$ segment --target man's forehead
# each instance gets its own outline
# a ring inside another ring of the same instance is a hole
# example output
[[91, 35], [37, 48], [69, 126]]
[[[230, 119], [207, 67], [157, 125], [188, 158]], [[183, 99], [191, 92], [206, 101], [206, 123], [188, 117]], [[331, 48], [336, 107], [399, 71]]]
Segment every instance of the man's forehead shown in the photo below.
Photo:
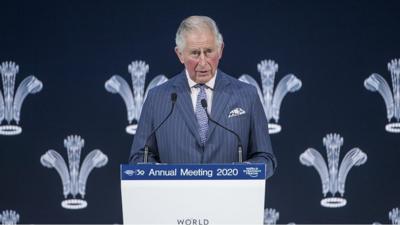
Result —
[[199, 51], [213, 49], [217, 48], [217, 46], [215, 45], [211, 45], [209, 46], [197, 46], [199, 47], [193, 46], [187, 46], [187, 49], [191, 51], [196, 50], [197, 52], [197, 50]]
[[204, 37], [210, 38], [214, 38], [215, 36], [211, 29], [205, 28], [203, 29], [196, 29], [188, 31], [187, 30], [184, 34], [184, 36], [186, 39], [191, 38], [189, 39], [206, 38]]
[[212, 31], [211, 27], [210, 27], [205, 24], [201, 24], [203, 25], [198, 25], [197, 27], [193, 27], [189, 29], [187, 29], [184, 33], [184, 34], [197, 33], [213, 33], [213, 29]]
[[211, 35], [203, 34], [198, 35], [194, 34], [192, 35], [190, 35], [186, 36], [185, 43], [187, 49], [200, 49], [217, 48], [217, 42], [215, 38], [211, 33]]

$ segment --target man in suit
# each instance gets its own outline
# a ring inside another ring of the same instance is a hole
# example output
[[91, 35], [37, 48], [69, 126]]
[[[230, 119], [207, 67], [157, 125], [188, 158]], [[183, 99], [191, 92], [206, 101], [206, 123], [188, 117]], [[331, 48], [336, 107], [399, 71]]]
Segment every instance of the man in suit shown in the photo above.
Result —
[[[185, 65], [185, 70], [165, 83], [150, 90], [144, 104], [131, 151], [130, 163], [136, 163], [143, 162], [144, 148], [146, 144], [146, 139], [150, 136], [148, 143], [149, 148], [148, 161], [166, 163], [227, 163], [238, 162], [238, 141], [236, 136], [207, 119], [207, 115], [204, 107], [204, 99], [207, 103], [207, 110], [211, 118], [240, 135], [243, 148], [242, 156], [245, 162], [250, 163], [254, 162], [267, 164], [267, 177], [271, 177], [276, 167], [276, 160], [273, 153], [268, 132], [267, 120], [260, 100], [254, 87], [237, 80], [218, 69], [218, 64], [221, 59], [224, 45], [222, 37], [215, 23], [211, 18], [203, 16], [191, 16], [182, 21], [176, 35], [176, 53], [181, 63]], [[171, 94], [176, 92], [177, 98], [173, 112], [161, 127], [150, 137], [152, 130], [160, 124], [170, 112], [172, 105]], [[200, 103], [203, 98], [203, 105]]]

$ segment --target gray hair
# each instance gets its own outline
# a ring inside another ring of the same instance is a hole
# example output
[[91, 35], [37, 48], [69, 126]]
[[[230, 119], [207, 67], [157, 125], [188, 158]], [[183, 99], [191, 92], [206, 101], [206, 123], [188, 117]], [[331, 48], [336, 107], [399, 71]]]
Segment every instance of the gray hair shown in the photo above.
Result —
[[185, 46], [186, 42], [185, 37], [184, 38], [185, 33], [190, 32], [194, 30], [200, 30], [206, 28], [208, 28], [215, 36], [218, 48], [219, 47], [221, 47], [223, 43], [223, 38], [214, 20], [209, 17], [205, 16], [190, 16], [182, 21], [177, 31], [175, 40], [176, 44], [176, 48], [177, 47], [179, 51], [182, 51]]

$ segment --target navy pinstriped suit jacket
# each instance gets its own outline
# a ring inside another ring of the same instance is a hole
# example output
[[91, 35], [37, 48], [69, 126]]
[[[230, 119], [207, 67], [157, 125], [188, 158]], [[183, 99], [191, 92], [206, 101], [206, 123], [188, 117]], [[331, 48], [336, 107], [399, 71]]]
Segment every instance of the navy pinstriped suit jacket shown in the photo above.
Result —
[[[149, 162], [176, 163], [230, 163], [238, 161], [237, 140], [235, 136], [227, 131], [211, 122], [209, 122], [208, 138], [204, 146], [201, 144], [198, 130], [198, 126], [190, 94], [190, 88], [184, 71], [165, 83], [150, 90], [142, 110], [136, 134], [134, 139], [130, 157], [130, 163], [143, 162], [143, 149], [147, 138], [153, 129], [161, 123], [171, 109], [171, 93], [175, 92], [178, 96], [173, 113], [150, 140], [150, 147]], [[255, 88], [232, 77], [218, 70], [216, 77], [211, 113], [212, 118], [240, 135], [243, 147], [243, 160], [250, 162], [256, 162], [267, 163], [267, 177], [272, 176], [277, 164], [272, 149], [268, 132], [267, 120], [262, 105]], [[244, 109], [245, 114], [228, 118], [229, 113], [236, 108]]]

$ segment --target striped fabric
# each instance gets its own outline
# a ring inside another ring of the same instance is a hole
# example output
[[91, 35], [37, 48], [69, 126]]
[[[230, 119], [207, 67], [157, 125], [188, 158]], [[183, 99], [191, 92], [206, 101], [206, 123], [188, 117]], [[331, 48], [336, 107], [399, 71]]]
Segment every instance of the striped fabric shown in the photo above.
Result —
[[[173, 112], [169, 118], [149, 140], [150, 153], [149, 162], [175, 163], [232, 163], [238, 161], [237, 140], [235, 136], [211, 122], [208, 125], [208, 130], [204, 144], [200, 135], [198, 123], [190, 94], [190, 89], [186, 75], [182, 72], [165, 83], [150, 90], [142, 109], [137, 131], [131, 148], [130, 163], [143, 162], [143, 149], [147, 138], [155, 127], [161, 123], [171, 110], [171, 93], [176, 93], [178, 97]], [[243, 161], [267, 163], [267, 176], [271, 176], [276, 166], [276, 161], [272, 149], [268, 129], [267, 121], [262, 105], [255, 88], [219, 71], [218, 70], [213, 93], [213, 98], [210, 117], [234, 131], [240, 136], [243, 147]], [[230, 112], [237, 108], [242, 108], [246, 113], [237, 116], [229, 117]]]

